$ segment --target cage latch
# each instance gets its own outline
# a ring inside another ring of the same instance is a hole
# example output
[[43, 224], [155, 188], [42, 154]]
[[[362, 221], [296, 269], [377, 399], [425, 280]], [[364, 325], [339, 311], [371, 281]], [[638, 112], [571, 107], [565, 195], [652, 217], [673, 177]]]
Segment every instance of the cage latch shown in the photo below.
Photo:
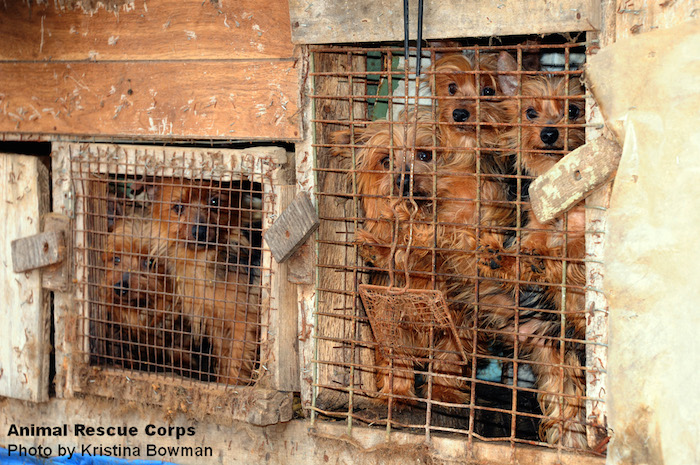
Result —
[[42, 287], [50, 290], [63, 291], [67, 290], [70, 281], [68, 253], [68, 247], [70, 235], [70, 219], [64, 215], [53, 213], [49, 213], [42, 218], [44, 225], [42, 233], [14, 240], [11, 242], [13, 271], [17, 274], [37, 269], [42, 269]]

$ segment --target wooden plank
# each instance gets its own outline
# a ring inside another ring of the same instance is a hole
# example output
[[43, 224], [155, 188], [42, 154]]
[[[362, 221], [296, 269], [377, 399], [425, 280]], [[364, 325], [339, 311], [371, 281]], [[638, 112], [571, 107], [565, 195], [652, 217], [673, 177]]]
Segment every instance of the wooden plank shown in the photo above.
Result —
[[257, 177], [254, 181], [268, 180], [274, 183], [286, 183], [289, 176], [288, 157], [284, 148], [271, 146], [252, 147], [244, 149], [208, 149], [189, 147], [158, 147], [142, 145], [100, 144], [80, 144], [60, 143], [55, 146], [68, 149], [73, 163], [86, 173], [161, 176], [214, 179], [220, 181], [231, 181], [237, 175], [241, 176], [245, 175]]
[[308, 193], [302, 191], [296, 197], [277, 218], [273, 224], [265, 233], [264, 238], [275, 259], [279, 263], [283, 263], [292, 256], [319, 226], [319, 220]]
[[[608, 183], [595, 191], [585, 199], [586, 232], [585, 236], [586, 262], [586, 340], [592, 342], [586, 345], [586, 413], [588, 446], [593, 449], [598, 447], [608, 439], [608, 386], [607, 377], [609, 306], [604, 290], [605, 265], [604, 259], [607, 225], [607, 210], [613, 183]], [[588, 97], [586, 101], [586, 121], [588, 125], [586, 139], [590, 142], [602, 137], [612, 139], [613, 135], [605, 128], [604, 121], [597, 103], [594, 98]], [[589, 41], [598, 40], [601, 47], [608, 46], [615, 42], [616, 26], [616, 6], [610, 2], [603, 4], [601, 31], [590, 35]], [[590, 53], [594, 54], [599, 50], [591, 46]]]
[[64, 241], [65, 257], [62, 261], [55, 265], [49, 266], [42, 270], [42, 287], [45, 289], [59, 291], [68, 291], [71, 281], [71, 269], [70, 264], [72, 263], [71, 256], [71, 238], [70, 219], [65, 215], [57, 213], [47, 213], [43, 219], [43, 230], [46, 232], [60, 232]]
[[88, 15], [80, 9], [56, 9], [54, 2], [32, 3], [30, 9], [25, 2], [5, 2], [0, 7], [0, 60], [10, 61], [121, 60], [135, 61], [142, 60], [261, 59], [289, 58], [293, 56], [288, 6], [286, 0], [239, 0], [235, 1], [167, 0], [138, 0], [128, 3], [115, 13], [100, 8]]
[[99, 137], [137, 137], [165, 139], [191, 139], [297, 140], [300, 134], [299, 99], [299, 84], [295, 60], [276, 61], [247, 61], [225, 62], [220, 61], [76, 63], [0, 63], [0, 132], [22, 133], [69, 134]]
[[532, 182], [529, 188], [532, 209], [538, 220], [544, 223], [560, 215], [577, 204], [593, 191], [608, 181], [615, 174], [621, 156], [622, 150], [618, 143], [603, 137], [599, 137], [580, 147], [568, 154], [549, 170]]
[[51, 231], [17, 239], [11, 242], [13, 272], [19, 273], [41, 268], [62, 262], [65, 258], [65, 240], [62, 231]]
[[[298, 311], [297, 290], [296, 286], [288, 280], [289, 264], [277, 262], [276, 266], [273, 262], [274, 270], [271, 285], [271, 318], [272, 324], [270, 328], [275, 334], [270, 336], [269, 341], [274, 362], [274, 388], [283, 391], [300, 391], [300, 386], [298, 348], [299, 343], [297, 330], [298, 322]], [[275, 212], [284, 212], [294, 201], [296, 189], [294, 185], [276, 187], [276, 199]], [[266, 238], [271, 229], [269, 229], [264, 233]]]
[[94, 370], [88, 368], [79, 372], [79, 376], [85, 379], [77, 380], [83, 386], [82, 393], [146, 405], [166, 406], [187, 413], [189, 409], [193, 409], [190, 415], [203, 415], [206, 411], [216, 423], [231, 425], [233, 420], [246, 422], [255, 426], [267, 426], [291, 420], [293, 414], [292, 405], [292, 394], [259, 387], [237, 386], [233, 389], [222, 389], [220, 385], [189, 380], [185, 384], [181, 381], [151, 374], [128, 372], [110, 369]]
[[[429, 39], [524, 34], [539, 34], [561, 32], [588, 31], [598, 29], [600, 22], [600, 2], [595, 0], [568, 0], [553, 2], [544, 2], [537, 0], [486, 2], [478, 0], [445, 0], [438, 2], [424, 2], [423, 39]], [[292, 27], [292, 42], [302, 44], [389, 41], [403, 40], [404, 34], [402, 3], [391, 0], [321, 1], [309, 0], [290, 0], [290, 16]], [[410, 0], [411, 20], [409, 28], [412, 39], [416, 37], [417, 0]]]
[[[315, 352], [315, 341], [311, 335], [314, 328], [317, 295], [316, 282], [317, 271], [316, 264], [316, 232], [295, 256], [290, 259], [289, 266], [293, 272], [288, 275], [289, 279], [297, 283], [298, 299], [298, 331], [300, 383], [300, 396], [303, 412], [308, 413], [313, 404], [314, 389], [313, 368], [313, 363]], [[316, 163], [313, 146], [314, 126], [311, 122], [314, 109], [312, 105], [304, 105], [302, 111], [302, 141], [295, 144], [295, 163], [297, 192], [305, 191], [311, 194], [316, 190], [315, 183], [316, 179], [315, 172]], [[298, 47], [301, 79], [303, 84], [302, 91], [303, 95], [313, 95], [313, 80], [308, 78], [310, 67], [309, 46]], [[312, 199], [316, 204], [317, 200], [313, 195]]]
[[48, 400], [49, 324], [50, 310], [48, 296], [41, 290], [41, 271], [37, 270], [17, 274], [12, 271], [10, 257], [12, 240], [39, 233], [41, 216], [48, 210], [48, 171], [38, 157], [20, 155], [0, 154], [0, 215], [3, 219], [0, 232], [0, 256], [4, 257], [0, 271], [0, 294], [2, 301], [0, 308], [0, 320], [2, 324], [0, 342], [0, 395], [38, 402]]
[[[55, 291], [53, 297], [54, 309], [53, 313], [55, 334], [60, 336], [54, 339], [55, 365], [56, 374], [55, 379], [56, 396], [60, 398], [72, 398], [75, 390], [73, 372], [77, 363], [78, 344], [77, 337], [78, 318], [80, 314], [80, 307], [74, 304], [74, 295], [70, 285], [75, 277], [75, 259], [72, 249], [69, 254], [68, 273], [69, 287], [62, 291]], [[70, 166], [70, 145], [64, 144], [53, 144], [52, 149], [51, 178], [52, 185], [53, 211], [57, 214], [62, 214], [72, 223], [75, 219], [75, 195]], [[74, 243], [76, 237], [70, 236], [70, 245]]]
[[[346, 198], [348, 190], [348, 171], [351, 162], [350, 158], [332, 154], [329, 148], [318, 147], [316, 151], [317, 175], [316, 196], [321, 224], [318, 231], [317, 258], [319, 267], [315, 297], [317, 301], [316, 313], [323, 313], [304, 321], [303, 334], [310, 334], [309, 325], [314, 324], [315, 350], [314, 354], [316, 375], [313, 380], [317, 387], [314, 406], [322, 410], [345, 410], [351, 402], [354, 408], [373, 407], [377, 401], [356, 394], [357, 390], [376, 392], [376, 379], [371, 367], [375, 365], [374, 351], [370, 341], [374, 340], [356, 292], [357, 284], [364, 278], [356, 271], [350, 271], [359, 265], [356, 248], [352, 246], [357, 222], [330, 220], [326, 218], [359, 218], [359, 201]], [[316, 119], [349, 121], [366, 119], [366, 102], [348, 102], [336, 99], [315, 99], [315, 111]], [[355, 80], [344, 77], [326, 76], [314, 78], [314, 95], [358, 95], [364, 92], [365, 84], [362, 79]], [[359, 71], [365, 71], [365, 63], [362, 57], [348, 55], [340, 52], [313, 54], [315, 72], [329, 72], [343, 66]], [[331, 134], [348, 126], [317, 123], [315, 130], [316, 144], [331, 144]], [[349, 266], [349, 271], [334, 269], [339, 266]], [[366, 345], [355, 341], [368, 341]]]

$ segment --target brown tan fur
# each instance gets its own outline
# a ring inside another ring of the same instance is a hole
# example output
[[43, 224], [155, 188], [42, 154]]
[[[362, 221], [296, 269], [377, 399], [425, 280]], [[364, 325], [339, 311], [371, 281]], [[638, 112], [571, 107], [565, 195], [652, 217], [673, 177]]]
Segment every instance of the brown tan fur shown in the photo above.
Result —
[[153, 230], [161, 240], [157, 247], [158, 255], [167, 257], [175, 279], [177, 296], [182, 299], [183, 314], [190, 320], [194, 337], [209, 336], [212, 346], [212, 354], [217, 362], [218, 381], [227, 384], [243, 384], [250, 382], [256, 357], [258, 334], [258, 296], [251, 286], [251, 275], [243, 259], [251, 246], [238, 227], [239, 213], [229, 205], [238, 205], [234, 195], [218, 188], [215, 183], [164, 178], [149, 191], [152, 202], [151, 215], [154, 222]]
[[[505, 249], [501, 246], [490, 249], [491, 255], [480, 262], [480, 272], [504, 280], [503, 289], [515, 297], [528, 286], [515, 286], [512, 281], [519, 280], [529, 282], [544, 294], [544, 301], [556, 310], [521, 309], [516, 329], [513, 312], [504, 310], [490, 312], [488, 325], [506, 334], [503, 339], [513, 344], [516, 333], [520, 344], [520, 357], [530, 361], [537, 378], [540, 404], [544, 415], [540, 425], [540, 436], [551, 444], [560, 443], [567, 447], [586, 448], [584, 397], [585, 393], [584, 374], [579, 355], [582, 351], [581, 343], [565, 342], [563, 352], [557, 338], [583, 340], [585, 336], [584, 301], [585, 269], [583, 261], [585, 251], [583, 206], [577, 206], [564, 217], [545, 223], [538, 222], [527, 202], [522, 208], [527, 221], [519, 241]], [[567, 84], [565, 77], [522, 76], [521, 95], [525, 97], [520, 103], [515, 99], [507, 102], [506, 111], [512, 127], [504, 136], [505, 150], [519, 154], [524, 174], [536, 177], [548, 170], [568, 152], [584, 143], [584, 130], [580, 125], [584, 122], [583, 91], [577, 77], [570, 77]], [[563, 315], [562, 284], [564, 280], [564, 266], [566, 266], [566, 311]], [[507, 70], [515, 70], [517, 66], [511, 57]], [[515, 93], [520, 87], [511, 80], [511, 87]], [[568, 96], [575, 97], [569, 100], [560, 97]]]
[[460, 53], [451, 53], [438, 60], [433, 67], [434, 78], [432, 83], [433, 93], [437, 99], [437, 111], [442, 144], [447, 150], [452, 158], [458, 158], [459, 163], [471, 172], [476, 172], [477, 158], [477, 147], [481, 152], [480, 172], [490, 174], [502, 172], [503, 168], [493, 150], [498, 144], [501, 128], [498, 124], [504, 121], [501, 87], [495, 73], [497, 66], [497, 57], [493, 54], [480, 54], [477, 67], [475, 57], [470, 58]]
[[174, 284], [167, 271], [165, 262], [151, 255], [150, 229], [148, 224], [143, 218], [130, 218], [115, 221], [112, 233], [107, 238], [105, 249], [101, 256], [104, 268], [99, 287], [100, 300], [105, 304], [108, 320], [114, 324], [114, 329], [121, 340], [121, 350], [117, 356], [127, 358], [116, 361], [132, 368], [155, 357], [162, 356], [172, 364], [176, 358], [180, 366], [189, 364], [176, 351], [172, 351], [167, 341], [169, 333], [175, 319], [176, 307], [174, 300]]
[[[445, 281], [434, 273], [435, 261], [440, 262], [433, 252], [436, 238], [434, 220], [436, 171], [440, 156], [435, 143], [435, 123], [430, 111], [403, 113], [404, 120], [393, 124], [387, 121], [369, 122], [366, 128], [354, 128], [354, 139], [351, 144], [350, 131], [340, 131], [334, 134], [334, 142], [355, 147], [357, 189], [364, 214], [363, 227], [355, 232], [361, 255], [367, 262], [381, 270], [396, 270], [392, 284], [387, 274], [380, 272], [373, 277], [373, 283], [400, 287], [406, 285], [413, 289], [445, 289]], [[407, 403], [416, 396], [414, 381], [414, 365], [417, 359], [427, 360], [433, 347], [433, 378], [432, 399], [462, 404], [469, 398], [464, 381], [456, 378], [463, 375], [463, 360], [458, 344], [470, 344], [471, 338], [465, 334], [459, 343], [445, 328], [435, 332], [435, 339], [431, 345], [429, 329], [402, 323], [396, 344], [407, 349], [391, 360], [380, 350], [376, 351], [379, 369], [377, 379], [378, 389], [385, 399], [392, 395]], [[349, 156], [353, 148], [343, 147], [335, 151], [337, 155]], [[460, 325], [461, 316], [456, 314], [451, 317]]]

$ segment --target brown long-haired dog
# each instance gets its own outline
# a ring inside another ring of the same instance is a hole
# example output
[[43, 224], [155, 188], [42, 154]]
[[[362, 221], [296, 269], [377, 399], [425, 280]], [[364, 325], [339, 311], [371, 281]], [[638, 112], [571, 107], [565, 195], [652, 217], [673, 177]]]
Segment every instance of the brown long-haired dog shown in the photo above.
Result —
[[244, 384], [250, 382], [256, 359], [259, 305], [257, 292], [251, 286], [251, 272], [248, 263], [250, 244], [238, 226], [240, 218], [238, 194], [221, 188], [216, 183], [208, 181], [197, 182], [184, 179], [162, 178], [149, 187], [149, 197], [152, 202], [151, 213], [154, 234], [163, 240], [155, 248], [158, 255], [167, 257], [175, 279], [175, 290], [182, 303], [183, 313], [190, 321], [194, 338], [209, 336], [219, 383]]
[[[584, 300], [585, 268], [583, 261], [585, 251], [583, 206], [577, 206], [564, 217], [543, 224], [536, 219], [525, 198], [523, 213], [527, 221], [518, 241], [508, 246], [491, 249], [492, 255], [481, 261], [480, 269], [484, 274], [501, 278], [505, 290], [521, 298], [521, 306], [542, 308], [523, 308], [520, 313], [517, 334], [520, 344], [520, 357], [530, 361], [537, 378], [538, 397], [544, 416], [540, 424], [540, 436], [549, 443], [560, 443], [567, 447], [586, 448], [584, 395], [585, 387], [582, 353], [583, 344], [574, 342], [585, 338]], [[511, 153], [519, 153], [522, 171], [533, 177], [543, 174], [567, 153], [584, 143], [584, 111], [583, 90], [577, 77], [523, 76], [521, 86], [514, 76], [504, 76], [504, 86], [520, 92], [522, 100], [507, 101], [507, 114], [512, 127], [504, 136], [504, 144]], [[513, 336], [504, 336], [507, 342], [514, 342], [516, 331], [513, 312], [495, 311], [490, 314], [490, 326]], [[502, 56], [503, 69], [513, 71], [518, 69], [514, 59]], [[569, 339], [564, 344], [562, 359], [560, 337]], [[513, 283], [518, 280], [530, 283], [519, 287]], [[524, 296], [530, 297], [531, 302], [522, 302]], [[562, 296], [566, 288], [565, 303]]]
[[[378, 271], [371, 276], [371, 283], [398, 287], [407, 286], [412, 289], [445, 289], [445, 280], [435, 272], [440, 261], [435, 252], [436, 225], [435, 218], [437, 167], [441, 162], [436, 143], [435, 119], [429, 110], [405, 112], [399, 122], [379, 121], [368, 123], [366, 128], [354, 127], [352, 140], [350, 130], [338, 131], [333, 136], [333, 142], [345, 145], [334, 150], [337, 155], [348, 156], [355, 154], [355, 171], [348, 175], [355, 180], [364, 215], [363, 227], [355, 232], [361, 256]], [[415, 315], [401, 315], [401, 309], [396, 309], [401, 318], [397, 339], [392, 344], [403, 349], [391, 361], [382, 350], [375, 351], [378, 369], [377, 384], [383, 399], [394, 396], [401, 401], [409, 402], [416, 397], [415, 376], [414, 367], [418, 364], [427, 363], [432, 354], [433, 381], [431, 394], [433, 399], [462, 404], [469, 398], [463, 378], [464, 362], [461, 349], [469, 352], [470, 336], [465, 333], [457, 340], [447, 328], [438, 328], [432, 345], [429, 328], [414, 320]], [[462, 315], [454, 313], [450, 316], [457, 326], [462, 327]], [[396, 271], [392, 281], [386, 272]]]
[[468, 57], [460, 53], [453, 53], [444, 56], [435, 63], [433, 70], [434, 77], [431, 83], [436, 100], [439, 125], [442, 144], [460, 164], [471, 172], [475, 172], [477, 164], [477, 148], [483, 150], [479, 172], [490, 174], [503, 172], [504, 167], [500, 157], [496, 157], [494, 150], [498, 145], [501, 128], [498, 124], [504, 122], [503, 92], [496, 74], [498, 63], [497, 55], [490, 53], [479, 54], [478, 61], [475, 55]]
[[101, 257], [105, 268], [99, 287], [101, 301], [105, 304], [109, 321], [116, 324], [127, 343], [139, 346], [131, 347], [132, 359], [119, 362], [138, 363], [148, 361], [148, 356], [141, 357], [142, 347], [158, 359], [157, 348], [166, 353], [165, 334], [163, 330], [166, 321], [172, 322], [175, 310], [174, 299], [174, 284], [167, 272], [165, 262], [151, 255], [150, 228], [146, 220], [139, 218], [133, 218], [117, 221], [112, 232], [107, 238], [105, 249]]

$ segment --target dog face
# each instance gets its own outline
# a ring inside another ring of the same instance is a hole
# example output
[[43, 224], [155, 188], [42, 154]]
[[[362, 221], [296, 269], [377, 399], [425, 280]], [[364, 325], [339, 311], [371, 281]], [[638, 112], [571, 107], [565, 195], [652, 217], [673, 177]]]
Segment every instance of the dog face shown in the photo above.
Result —
[[149, 196], [153, 201], [151, 215], [159, 224], [159, 230], [156, 234], [170, 239], [184, 242], [189, 249], [199, 249], [226, 243], [230, 227], [240, 224], [240, 207], [239, 196], [235, 192], [219, 188], [217, 184], [211, 181], [204, 181], [197, 183], [188, 180], [164, 178], [161, 183], [149, 190]]
[[[522, 84], [522, 103], [518, 109], [518, 101], [510, 101], [508, 107], [509, 120], [514, 124], [521, 123], [521, 127], [514, 126], [506, 136], [510, 148], [522, 149], [522, 163], [527, 171], [536, 176], [545, 172], [570, 151], [582, 145], [585, 141], [585, 131], [582, 126], [585, 122], [585, 113], [582, 87], [577, 77], [570, 77], [567, 87], [566, 77], [556, 77], [536, 76], [524, 80]], [[517, 143], [519, 131], [522, 142], [518, 148]], [[579, 125], [574, 127], [568, 127], [568, 125]], [[573, 99], [566, 99], [567, 95]]]
[[[534, 177], [544, 173], [570, 151], [582, 145], [585, 141], [585, 105], [583, 89], [578, 76], [569, 76], [567, 82], [567, 76], [520, 76], [520, 82], [515, 74], [499, 74], [499, 82], [507, 95], [522, 95], [522, 100], [510, 99], [505, 103], [506, 117], [510, 127], [504, 134], [503, 143], [508, 152], [521, 151], [522, 166]], [[518, 72], [518, 65], [514, 58], [503, 51], [498, 59], [498, 71]]]
[[163, 260], [150, 255], [150, 247], [149, 229], [144, 220], [132, 219], [117, 222], [113, 231], [108, 237], [105, 251], [102, 255], [105, 271], [100, 288], [102, 300], [108, 307], [111, 317], [114, 321], [132, 328], [153, 328], [161, 321], [172, 300], [173, 287]]
[[[396, 212], [409, 207], [403, 205], [412, 200], [418, 203], [428, 203], [434, 196], [435, 165], [440, 161], [432, 159], [436, 156], [434, 137], [434, 122], [429, 112], [420, 111], [409, 115], [407, 122], [392, 123], [387, 121], [370, 122], [366, 128], [355, 128], [355, 144], [362, 146], [356, 151], [357, 191], [361, 196], [366, 218], [373, 220], [394, 218]], [[349, 144], [350, 132], [346, 130], [335, 133], [333, 137], [336, 143]]]
[[[453, 149], [458, 148], [493, 147], [497, 142], [498, 128], [490, 123], [503, 122], [503, 111], [502, 104], [498, 96], [502, 94], [498, 80], [495, 75], [497, 67], [497, 58], [492, 54], [481, 54], [478, 69], [486, 72], [477, 74], [477, 68], [470, 59], [461, 54], [450, 54], [437, 61], [434, 68], [435, 75], [433, 92], [437, 97], [438, 118], [440, 122], [440, 130], [446, 146]], [[479, 140], [477, 140], [477, 125], [479, 125]]]

